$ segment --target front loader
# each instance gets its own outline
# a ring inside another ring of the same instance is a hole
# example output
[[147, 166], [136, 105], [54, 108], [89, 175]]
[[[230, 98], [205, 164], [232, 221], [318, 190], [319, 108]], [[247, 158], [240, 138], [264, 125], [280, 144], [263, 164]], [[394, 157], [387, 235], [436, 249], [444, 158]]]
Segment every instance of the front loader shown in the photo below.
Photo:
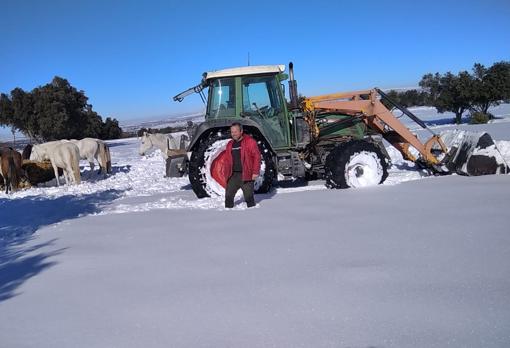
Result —
[[[205, 120], [196, 129], [187, 151], [191, 153], [187, 166], [190, 182], [195, 193], [199, 198], [217, 194], [223, 194], [226, 183], [224, 163], [224, 152], [230, 137], [229, 128], [233, 122], [242, 123], [245, 132], [257, 139], [262, 157], [261, 174], [255, 183], [256, 192], [260, 193], [269, 191], [275, 180], [282, 181], [299, 179], [323, 178], [329, 188], [363, 187], [383, 183], [388, 174], [387, 170], [390, 163], [383, 141], [387, 142], [401, 152], [404, 158], [435, 174], [447, 174], [478, 175], [507, 173], [509, 169], [490, 136], [486, 133], [477, 134], [462, 132], [450, 132], [438, 135], [428, 128], [426, 124], [405, 108], [396, 103], [378, 88], [360, 91], [332, 94], [299, 99], [292, 62], [287, 76], [284, 65], [242, 67], [204, 73], [202, 81], [197, 85], [174, 97], [175, 102], [192, 93], [199, 93], [203, 100], [207, 100]], [[383, 104], [384, 100], [431, 133], [431, 137], [423, 142], [414, 134]], [[285, 88], [282, 82], [289, 79], [290, 103], [285, 100]], [[181, 172], [186, 169], [181, 164]]]

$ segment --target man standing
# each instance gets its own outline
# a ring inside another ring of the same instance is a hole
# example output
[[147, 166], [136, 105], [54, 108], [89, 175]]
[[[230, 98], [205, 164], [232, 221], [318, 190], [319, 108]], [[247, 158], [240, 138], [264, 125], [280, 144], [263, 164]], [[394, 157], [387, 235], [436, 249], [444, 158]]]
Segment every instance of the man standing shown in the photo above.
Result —
[[257, 142], [250, 136], [243, 133], [243, 128], [240, 123], [234, 122], [230, 128], [232, 140], [227, 144], [225, 161], [227, 177], [227, 184], [225, 198], [225, 208], [234, 208], [234, 199], [238, 190], [242, 189], [245, 201], [248, 207], [255, 207], [254, 192], [254, 182], [259, 175], [260, 169], [260, 160], [261, 156], [258, 147]]

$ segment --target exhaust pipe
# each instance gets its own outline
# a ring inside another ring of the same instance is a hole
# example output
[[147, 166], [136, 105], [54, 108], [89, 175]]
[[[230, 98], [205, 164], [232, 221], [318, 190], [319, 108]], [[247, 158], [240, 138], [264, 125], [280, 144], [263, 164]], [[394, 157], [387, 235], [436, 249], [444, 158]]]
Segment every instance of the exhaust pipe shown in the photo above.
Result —
[[293, 64], [292, 62], [289, 62], [289, 85], [290, 105], [290, 109], [292, 110], [299, 109], [298, 101], [297, 86], [297, 81], [294, 79]]

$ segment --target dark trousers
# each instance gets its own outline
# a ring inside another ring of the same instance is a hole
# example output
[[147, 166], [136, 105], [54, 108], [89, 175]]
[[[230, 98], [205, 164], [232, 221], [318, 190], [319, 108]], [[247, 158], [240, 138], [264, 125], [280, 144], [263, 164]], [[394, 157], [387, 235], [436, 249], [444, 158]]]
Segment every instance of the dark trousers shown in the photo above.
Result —
[[244, 198], [246, 203], [249, 208], [255, 206], [254, 193], [254, 181], [242, 181], [242, 172], [234, 172], [227, 182], [225, 197], [225, 208], [234, 208], [234, 199], [236, 194], [239, 189], [242, 189]]

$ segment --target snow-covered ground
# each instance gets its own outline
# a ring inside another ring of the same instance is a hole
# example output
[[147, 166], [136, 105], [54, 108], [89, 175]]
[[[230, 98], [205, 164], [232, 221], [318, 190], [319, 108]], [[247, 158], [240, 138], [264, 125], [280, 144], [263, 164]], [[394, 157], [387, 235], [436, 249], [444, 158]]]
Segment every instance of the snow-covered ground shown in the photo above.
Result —
[[[195, 199], [187, 178], [175, 179], [163, 178], [164, 164], [157, 152], [145, 157], [139, 157], [137, 138], [110, 142], [114, 172], [106, 180], [90, 173], [84, 162], [82, 185], [55, 187], [54, 183], [0, 197], [0, 347], [447, 347], [510, 347], [510, 176], [462, 177], [430, 177], [402, 158], [398, 152], [388, 147], [393, 162], [388, 179], [382, 186], [353, 190], [327, 190], [322, 181], [280, 187], [269, 194], [256, 196], [258, 207], [248, 210], [241, 201], [232, 211], [224, 210], [222, 198]], [[504, 118], [488, 125], [458, 127], [470, 130], [488, 130], [510, 164], [510, 119], [506, 108], [498, 115]], [[413, 110], [438, 132], [451, 128], [432, 109]], [[428, 132], [416, 129], [421, 138]]]

